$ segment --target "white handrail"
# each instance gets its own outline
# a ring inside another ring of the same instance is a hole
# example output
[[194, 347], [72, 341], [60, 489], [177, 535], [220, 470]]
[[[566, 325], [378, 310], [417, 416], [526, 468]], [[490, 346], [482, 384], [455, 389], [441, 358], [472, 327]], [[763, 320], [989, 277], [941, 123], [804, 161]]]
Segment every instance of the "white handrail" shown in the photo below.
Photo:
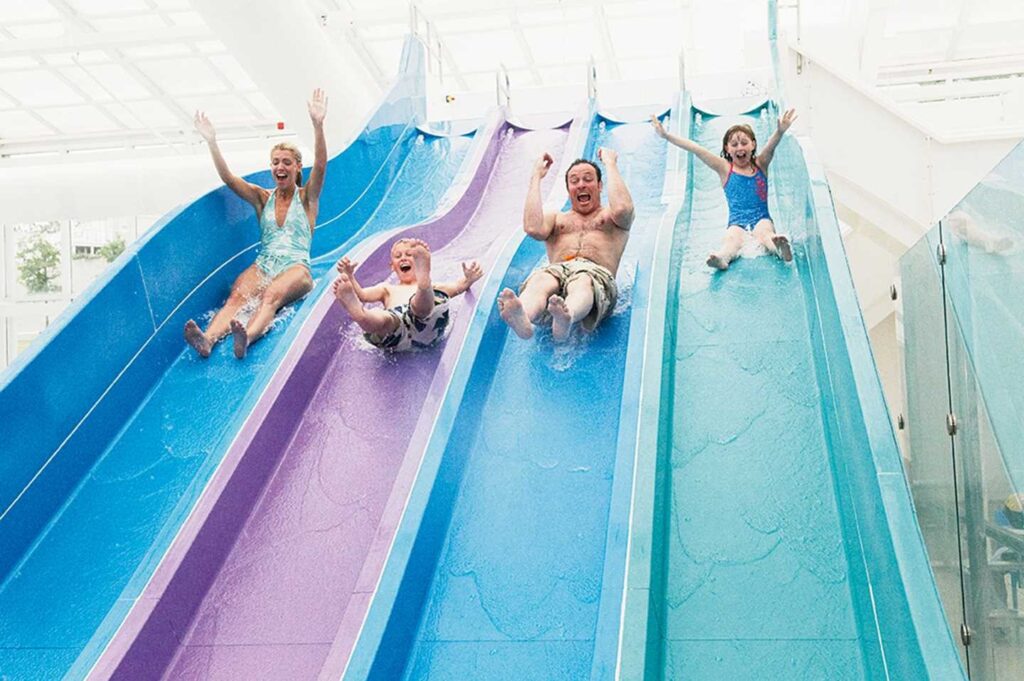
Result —
[[496, 74], [496, 97], [498, 106], [508, 108], [511, 100], [510, 85], [510, 81], [507, 68], [501, 63]]
[[593, 57], [591, 56], [588, 62], [587, 81], [587, 91], [589, 99], [595, 99], [597, 96], [597, 78], [596, 65]]

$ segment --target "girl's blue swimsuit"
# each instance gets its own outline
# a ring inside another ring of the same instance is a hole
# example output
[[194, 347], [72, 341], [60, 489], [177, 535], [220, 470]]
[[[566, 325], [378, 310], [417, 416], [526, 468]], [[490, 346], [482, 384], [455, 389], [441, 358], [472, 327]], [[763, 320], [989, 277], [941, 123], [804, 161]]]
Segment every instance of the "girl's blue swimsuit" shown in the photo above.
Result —
[[730, 172], [723, 187], [729, 208], [729, 226], [738, 226], [746, 230], [752, 230], [760, 220], [765, 219], [771, 220], [767, 205], [768, 193], [768, 185], [767, 176], [759, 167], [755, 167], [755, 175], [748, 176], [733, 172], [733, 166], [730, 164]]
[[296, 188], [282, 226], [278, 226], [276, 218], [276, 190], [272, 191], [260, 217], [261, 239], [261, 248], [255, 264], [272, 280], [294, 264], [302, 264], [309, 270], [312, 232], [308, 218], [300, 197], [298, 188]]

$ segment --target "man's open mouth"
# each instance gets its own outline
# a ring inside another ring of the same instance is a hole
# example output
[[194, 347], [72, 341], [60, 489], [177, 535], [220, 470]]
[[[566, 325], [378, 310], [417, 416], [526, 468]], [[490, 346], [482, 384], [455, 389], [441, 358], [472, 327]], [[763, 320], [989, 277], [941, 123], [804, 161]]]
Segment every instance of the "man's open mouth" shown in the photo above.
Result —
[[577, 193], [577, 200], [580, 202], [585, 202], [591, 200], [591, 195], [585, 192]]

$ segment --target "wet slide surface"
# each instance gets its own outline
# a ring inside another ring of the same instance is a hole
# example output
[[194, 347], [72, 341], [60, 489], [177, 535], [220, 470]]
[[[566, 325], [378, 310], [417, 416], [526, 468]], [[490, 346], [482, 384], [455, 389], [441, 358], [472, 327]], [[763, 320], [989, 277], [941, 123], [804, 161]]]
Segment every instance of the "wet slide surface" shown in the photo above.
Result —
[[[469, 293], [451, 300], [452, 333], [444, 346], [427, 351], [394, 355], [369, 347], [358, 330], [335, 305], [326, 315], [313, 343], [333, 343], [336, 348], [321, 374], [311, 378], [315, 392], [307, 408], [292, 416], [294, 433], [276, 457], [276, 469], [253, 503], [231, 549], [191, 619], [179, 633], [181, 644], [163, 676], [168, 679], [317, 678], [338, 635], [352, 637], [371, 594], [393, 529], [412, 478], [409, 474], [396, 489], [398, 470], [415, 470], [453, 363], [476, 304], [491, 304], [477, 299], [482, 281]], [[518, 228], [526, 185], [522, 180], [544, 148], [559, 154], [566, 130], [520, 131], [505, 127], [499, 132], [497, 160], [475, 212], [459, 216], [460, 227], [453, 239], [420, 227], [410, 231], [433, 244], [432, 268], [435, 281], [455, 281], [461, 274], [461, 263], [476, 259], [488, 272], [500, 248]], [[356, 272], [365, 286], [376, 282], [385, 274], [380, 263]], [[118, 678], [139, 678], [136, 670], [121, 671]], [[261, 456], [256, 442], [246, 456]], [[381, 527], [381, 517], [389, 511], [389, 517]]]
[[[648, 674], [649, 678], [685, 679], [766, 678], [867, 679], [880, 670], [879, 649], [871, 643], [872, 630], [854, 584], [861, 580], [856, 543], [845, 540], [830, 457], [846, 455], [833, 449], [824, 413], [829, 385], [819, 385], [812, 325], [802, 279], [809, 276], [801, 252], [790, 266], [771, 256], [739, 259], [726, 273], [713, 273], [703, 262], [723, 236], [728, 213], [718, 176], [695, 161], [690, 174], [691, 205], [680, 217], [684, 230], [678, 285], [678, 316], [675, 321], [672, 437], [667, 476], [668, 495], [660, 540], [664, 563], [659, 608], [663, 633], [660, 673]], [[775, 199], [770, 205], [780, 231], [801, 231], [796, 212], [789, 208], [777, 167], [770, 174]], [[740, 117], [705, 118], [693, 121], [693, 139], [707, 148], [719, 149], [724, 131]], [[762, 141], [772, 132], [766, 121], [747, 117]]]
[[[51, 521], [0, 586], [0, 673], [10, 679], [56, 678], [67, 672], [95, 635], [100, 639], [108, 637], [142, 587], [188, 509], [180, 500], [194, 498], [216, 466], [241, 416], [235, 411], [259, 377], [274, 367], [283, 352], [278, 342], [296, 311], [309, 304], [309, 299], [283, 311], [274, 329], [252, 349], [244, 362], [235, 361], [228, 343], [221, 344], [207, 362], [197, 358], [177, 336], [167, 342], [179, 343], [183, 349], [130, 415], [121, 416], [125, 423]], [[470, 145], [470, 139], [433, 139], [414, 145], [380, 211], [390, 219], [413, 223], [428, 216], [435, 208]], [[405, 178], [413, 178], [424, 185], [413, 201], [402, 188]], [[361, 237], [394, 225], [372, 220], [357, 232]]]
[[[650, 238], [660, 218], [664, 147], [646, 124], [617, 125], [596, 118], [586, 156], [593, 156], [597, 145], [618, 150], [619, 166], [637, 207], [633, 233], [618, 274], [620, 297], [615, 313], [593, 334], [555, 348], [546, 328], [528, 342], [511, 335], [497, 314], [492, 314], [445, 450], [432, 501], [421, 524], [408, 581], [423, 585], [424, 594], [413, 598], [399, 597], [389, 625], [407, 631], [399, 645], [388, 639], [377, 651], [371, 679], [580, 679], [590, 677], [600, 605], [625, 358], [630, 327], [633, 274], [649, 255]], [[506, 274], [504, 285], [515, 286], [543, 259], [543, 246], [527, 238]]]

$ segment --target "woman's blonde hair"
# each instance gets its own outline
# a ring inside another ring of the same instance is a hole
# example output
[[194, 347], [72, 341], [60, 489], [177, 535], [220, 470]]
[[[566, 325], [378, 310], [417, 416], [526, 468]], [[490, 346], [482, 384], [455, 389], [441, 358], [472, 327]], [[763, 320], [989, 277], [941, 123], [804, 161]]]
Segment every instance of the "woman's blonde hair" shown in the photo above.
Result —
[[275, 151], [286, 151], [292, 154], [299, 168], [296, 181], [297, 186], [301, 186], [303, 178], [302, 173], [302, 155], [297, 146], [290, 142], [281, 142], [274, 145], [270, 151], [271, 159]]

